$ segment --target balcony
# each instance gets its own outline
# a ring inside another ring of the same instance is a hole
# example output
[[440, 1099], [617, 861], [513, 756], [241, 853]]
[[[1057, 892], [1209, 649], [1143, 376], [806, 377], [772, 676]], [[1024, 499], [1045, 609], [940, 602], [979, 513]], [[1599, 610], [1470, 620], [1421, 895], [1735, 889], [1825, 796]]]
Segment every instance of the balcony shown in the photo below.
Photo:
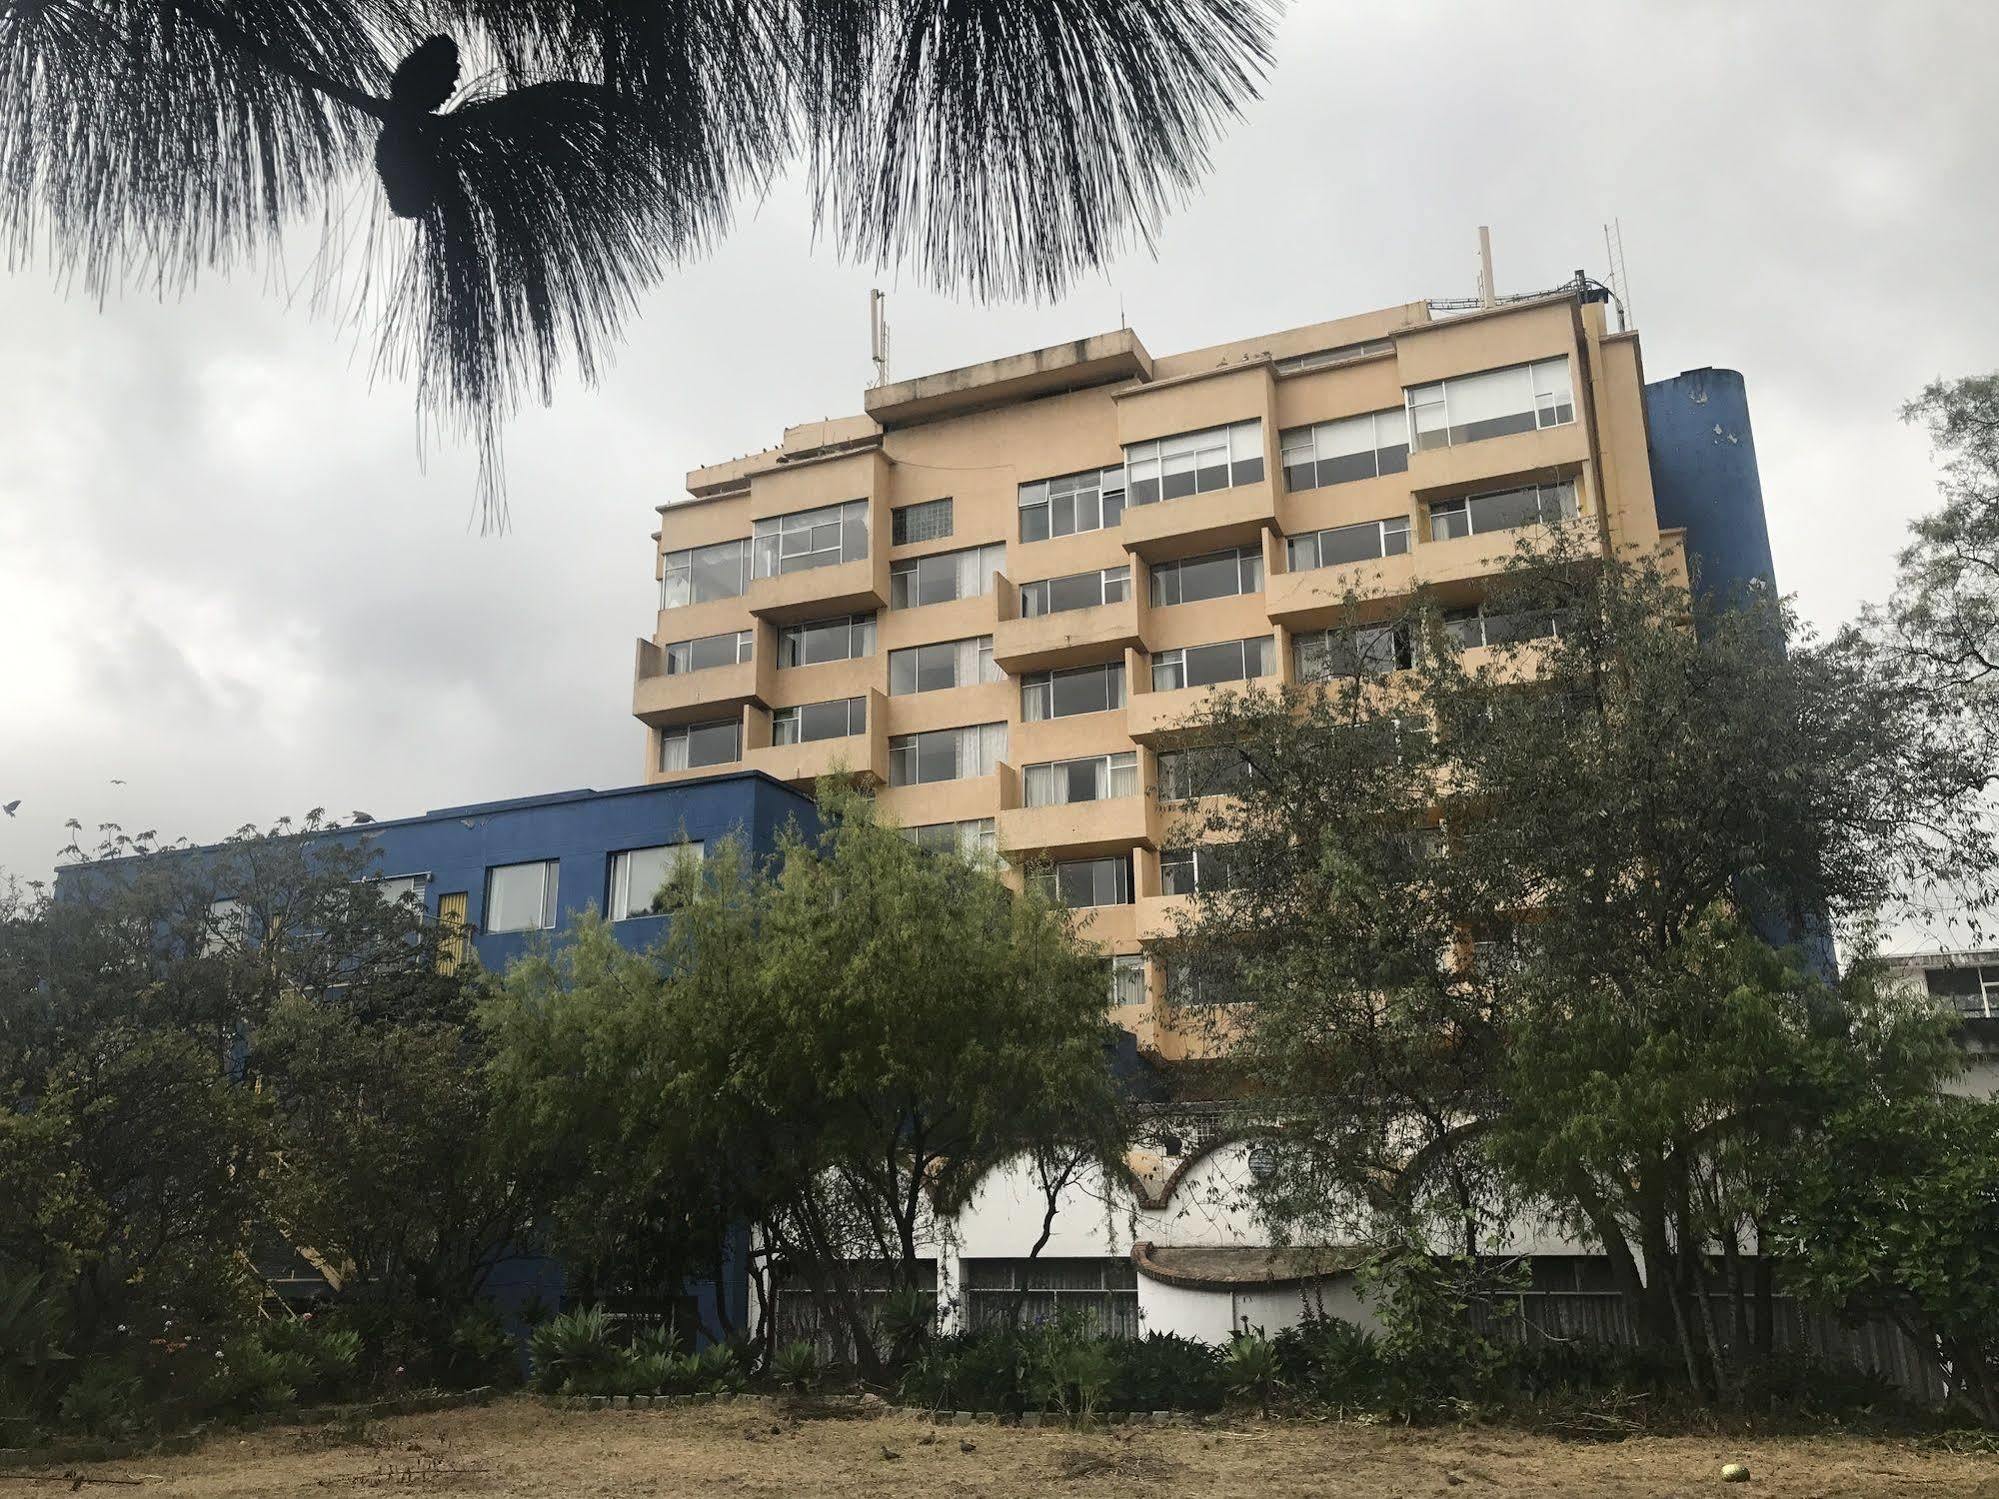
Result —
[[997, 829], [1000, 852], [1013, 859], [1042, 855], [1075, 857], [1121, 852], [1140, 845], [1157, 847], [1161, 823], [1157, 802], [1143, 794], [1080, 802], [1003, 810], [998, 813]]
[[1416, 557], [1413, 551], [1395, 555], [1338, 564], [1300, 572], [1275, 574], [1266, 578], [1266, 605], [1270, 618], [1293, 628], [1322, 628], [1342, 618], [1350, 597], [1357, 600], [1387, 600], [1409, 594], [1416, 584]]
[[1132, 587], [1121, 601], [1027, 618], [1017, 617], [1018, 586], [1002, 580], [1000, 590], [1001, 617], [994, 629], [994, 660], [1001, 670], [1013, 674], [1101, 662], [1128, 647], [1141, 646], [1144, 608]]
[[1275, 524], [1274, 486], [1267, 480], [1126, 508], [1120, 525], [1125, 548], [1151, 562], [1181, 559], [1226, 547], [1260, 545], [1262, 532]]
[[1555, 426], [1411, 452], [1406, 477], [1408, 488], [1421, 498], [1441, 497], [1502, 484], [1511, 479], [1557, 470], [1573, 472], [1590, 458], [1585, 424], [1578, 420]]
[[1279, 688], [1280, 677], [1274, 674], [1247, 680], [1171, 690], [1134, 692], [1126, 702], [1126, 727], [1130, 738], [1144, 745], [1168, 747], [1202, 738], [1198, 722], [1205, 718], [1220, 695], [1256, 690], [1274, 694]]
[[1136, 926], [1138, 938], [1143, 944], [1171, 939], [1180, 933], [1182, 920], [1192, 920], [1195, 914], [1195, 897], [1187, 895], [1148, 895], [1137, 901]]
[[865, 613], [886, 609], [888, 598], [887, 547], [881, 544], [883, 526], [872, 526], [869, 555], [855, 560], [755, 579], [750, 583], [744, 600], [751, 614], [778, 623], [825, 617], [845, 613]]
[[823, 775], [837, 774], [883, 786], [888, 780], [887, 727], [884, 695], [871, 688], [866, 695], [867, 728], [861, 734], [779, 746], [770, 743], [770, 716], [756, 711], [747, 715], [751, 742], [744, 756], [744, 767], [771, 775], [776, 779], [808, 789]]
[[662, 649], [643, 637], [637, 643], [633, 705], [634, 715], [652, 728], [738, 715], [746, 705], [768, 703], [772, 670], [770, 649], [760, 649], [751, 661], [665, 675]]
[[[1585, 514], [1560, 524], [1533, 524], [1440, 541], [1418, 540], [1414, 551], [1417, 581], [1454, 596], [1465, 591], [1452, 586], [1485, 579], [1505, 570], [1524, 540], [1538, 548], [1563, 542], [1591, 550], [1602, 545], [1596, 516]], [[1427, 531], [1427, 520], [1419, 522], [1419, 529]]]

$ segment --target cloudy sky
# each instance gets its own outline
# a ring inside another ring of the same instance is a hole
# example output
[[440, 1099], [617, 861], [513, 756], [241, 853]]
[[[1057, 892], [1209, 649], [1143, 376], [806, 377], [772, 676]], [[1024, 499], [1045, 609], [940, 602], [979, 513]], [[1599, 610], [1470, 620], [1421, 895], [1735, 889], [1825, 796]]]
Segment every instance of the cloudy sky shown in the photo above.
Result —
[[1905, 522], [1933, 500], [1926, 444], [1895, 413], [1928, 379], [1999, 367], [1991, 59], [1999, 55], [1999, 10], [1982, 0], [1533, 5], [1467, 0], [1293, 0], [1270, 85], [1219, 149], [1205, 192], [1160, 228], [1157, 258], [1132, 253], [1054, 306], [974, 306], [927, 294], [911, 278], [843, 264], [814, 238], [795, 187], [750, 207], [721, 252], [657, 289], [600, 388], [568, 387], [509, 432], [511, 533], [483, 539], [470, 524], [472, 477], [462, 453], [421, 454], [408, 389], [375, 383], [351, 331], [282, 302], [282, 285], [253, 270], [167, 302], [133, 294], [101, 308], [30, 267], [0, 278], [0, 800], [23, 803], [0, 827], [0, 871], [45, 876], [72, 817], [203, 839], [316, 806], [392, 817], [454, 802], [640, 779], [642, 733], [628, 716], [633, 641], [652, 621], [651, 508], [680, 491], [687, 468], [771, 444], [785, 424], [857, 410], [868, 370], [867, 289], [889, 288], [897, 376], [911, 376], [1130, 323], [1157, 354], [1474, 287], [1475, 226], [1492, 225], [1501, 291], [1531, 291], [1604, 266], [1602, 224], [1620, 218], [1648, 374], [1730, 365], [1748, 378], [1780, 582], [1821, 625], [1884, 593]]

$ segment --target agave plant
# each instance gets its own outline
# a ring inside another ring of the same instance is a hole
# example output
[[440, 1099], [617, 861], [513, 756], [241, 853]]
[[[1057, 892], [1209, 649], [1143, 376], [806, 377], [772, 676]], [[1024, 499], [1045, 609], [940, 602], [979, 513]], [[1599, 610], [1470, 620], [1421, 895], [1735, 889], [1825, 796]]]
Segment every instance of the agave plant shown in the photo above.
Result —
[[1256, 1399], [1262, 1415], [1269, 1416], [1272, 1396], [1282, 1383], [1277, 1346], [1258, 1329], [1241, 1329], [1234, 1333], [1223, 1360], [1224, 1376], [1230, 1390], [1240, 1397]]
[[613, 1341], [611, 1323], [602, 1307], [589, 1307], [558, 1314], [536, 1328], [529, 1343], [535, 1387], [548, 1392], [582, 1387], [607, 1375], [621, 1364], [621, 1351]]
[[777, 1348], [772, 1356], [771, 1369], [772, 1378], [779, 1387], [801, 1395], [809, 1393], [821, 1375], [821, 1364], [816, 1350], [810, 1342], [795, 1341]]
[[[46, 245], [56, 267], [97, 295], [135, 273], [182, 286], [202, 267], [231, 267], [316, 209], [328, 215], [329, 257], [353, 231], [340, 218], [355, 170], [372, 160], [383, 206], [414, 229], [390, 236], [379, 219], [367, 242], [402, 258], [376, 279], [381, 363], [414, 374], [424, 410], [472, 436], [491, 465], [500, 421], [524, 393], [546, 398], [556, 370], [570, 362], [587, 381], [642, 291], [722, 235], [738, 202], [802, 163], [817, 217], [843, 252], [874, 263], [911, 262], [932, 283], [977, 294], [1049, 296], [1152, 228], [1201, 176], [1218, 126], [1254, 93], [1267, 66], [1276, 0], [633, 0], [8, 0], [0, 11], [0, 230], [15, 258]], [[465, 80], [461, 54], [492, 62]]]

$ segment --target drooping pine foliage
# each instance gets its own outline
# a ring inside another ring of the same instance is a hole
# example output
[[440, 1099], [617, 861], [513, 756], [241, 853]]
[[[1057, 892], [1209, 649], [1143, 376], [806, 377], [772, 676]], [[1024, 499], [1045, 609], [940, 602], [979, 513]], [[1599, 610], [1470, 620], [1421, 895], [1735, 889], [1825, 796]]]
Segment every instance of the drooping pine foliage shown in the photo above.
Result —
[[[382, 365], [415, 376], [423, 411], [475, 438], [495, 496], [498, 424], [524, 394], [542, 396], [567, 362], [590, 379], [640, 292], [726, 230], [734, 204], [796, 163], [807, 171], [817, 217], [842, 251], [867, 261], [911, 263], [931, 283], [984, 296], [1051, 296], [1129, 241], [1148, 244], [1161, 217], [1201, 176], [1216, 128], [1253, 94], [1267, 65], [1275, 0], [409, 0], [0, 0], [0, 226], [13, 266], [40, 255], [95, 296], [135, 276], [183, 288], [201, 268], [230, 268], [318, 209], [336, 252], [357, 173], [373, 159], [372, 198], [415, 225], [380, 312]], [[491, 67], [461, 78], [461, 54]]]

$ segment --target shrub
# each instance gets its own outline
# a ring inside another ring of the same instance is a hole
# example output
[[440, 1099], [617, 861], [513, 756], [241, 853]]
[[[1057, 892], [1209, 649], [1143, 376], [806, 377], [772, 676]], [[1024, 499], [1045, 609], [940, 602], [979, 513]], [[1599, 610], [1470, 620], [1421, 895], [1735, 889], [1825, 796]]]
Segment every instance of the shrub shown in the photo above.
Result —
[[497, 1310], [488, 1305], [469, 1307], [452, 1327], [446, 1371], [450, 1384], [471, 1386], [488, 1384], [510, 1386], [518, 1382], [521, 1376], [518, 1341], [509, 1331]]
[[1778, 1351], [1751, 1364], [1744, 1372], [1739, 1387], [1739, 1398], [1746, 1409], [1804, 1416], [1845, 1416], [1871, 1411], [1898, 1411], [1907, 1403], [1900, 1390], [1887, 1377], [1851, 1364], [1830, 1360], [1805, 1349]]
[[795, 1341], [778, 1348], [772, 1356], [771, 1373], [774, 1381], [779, 1387], [801, 1394], [808, 1393], [820, 1376], [820, 1361], [813, 1345], [805, 1341]]
[[1099, 1405], [1110, 1384], [1113, 1368], [1110, 1340], [1097, 1334], [1087, 1318], [1071, 1312], [1028, 1329], [1021, 1343], [1021, 1385], [1027, 1398], [1043, 1409], [1051, 1409], [1077, 1421], [1087, 1420]]
[[710, 1392], [738, 1392], [747, 1387], [746, 1372], [735, 1348], [726, 1344], [714, 1343], [693, 1356], [691, 1371], [696, 1390]]
[[259, 1330], [259, 1341], [277, 1362], [280, 1378], [293, 1389], [296, 1399], [306, 1403], [339, 1397], [354, 1389], [364, 1350], [360, 1334], [350, 1327], [306, 1318], [284, 1315], [265, 1322]]
[[893, 1291], [885, 1297], [878, 1315], [878, 1326], [887, 1344], [887, 1357], [892, 1367], [900, 1367], [914, 1357], [935, 1330], [937, 1314], [935, 1294], [911, 1288]]
[[142, 1380], [129, 1364], [116, 1360], [99, 1360], [84, 1370], [62, 1395], [58, 1408], [62, 1424], [82, 1431], [95, 1438], [114, 1440], [132, 1436], [142, 1427]]
[[1225, 1393], [1220, 1354], [1211, 1344], [1174, 1334], [1153, 1331], [1141, 1339], [1113, 1341], [1110, 1351], [1114, 1370], [1109, 1393], [1109, 1404], [1117, 1410], [1211, 1410], [1221, 1407]]
[[534, 1388], [545, 1392], [610, 1393], [596, 1389], [597, 1385], [615, 1376], [623, 1358], [613, 1341], [610, 1323], [602, 1307], [591, 1307], [558, 1314], [535, 1329], [529, 1344]]
[[1022, 1379], [1024, 1336], [1013, 1328], [987, 1328], [974, 1332], [931, 1337], [903, 1374], [900, 1387], [904, 1401], [929, 1407], [1002, 1411], [1017, 1414], [1025, 1407]]
[[1272, 1340], [1280, 1379], [1297, 1397], [1320, 1404], [1345, 1408], [1370, 1408], [1380, 1405], [1386, 1397], [1389, 1370], [1378, 1340], [1370, 1331], [1340, 1318], [1310, 1314], [1303, 1321], [1280, 1330]]
[[1275, 1345], [1257, 1329], [1235, 1331], [1223, 1359], [1224, 1379], [1230, 1391], [1240, 1398], [1255, 1398], [1263, 1414], [1268, 1415], [1272, 1395], [1283, 1384]]
[[217, 1412], [232, 1415], [276, 1410], [295, 1403], [298, 1394], [290, 1379], [297, 1361], [267, 1349], [255, 1334], [243, 1334], [229, 1340], [219, 1352], [203, 1393], [206, 1405]]

